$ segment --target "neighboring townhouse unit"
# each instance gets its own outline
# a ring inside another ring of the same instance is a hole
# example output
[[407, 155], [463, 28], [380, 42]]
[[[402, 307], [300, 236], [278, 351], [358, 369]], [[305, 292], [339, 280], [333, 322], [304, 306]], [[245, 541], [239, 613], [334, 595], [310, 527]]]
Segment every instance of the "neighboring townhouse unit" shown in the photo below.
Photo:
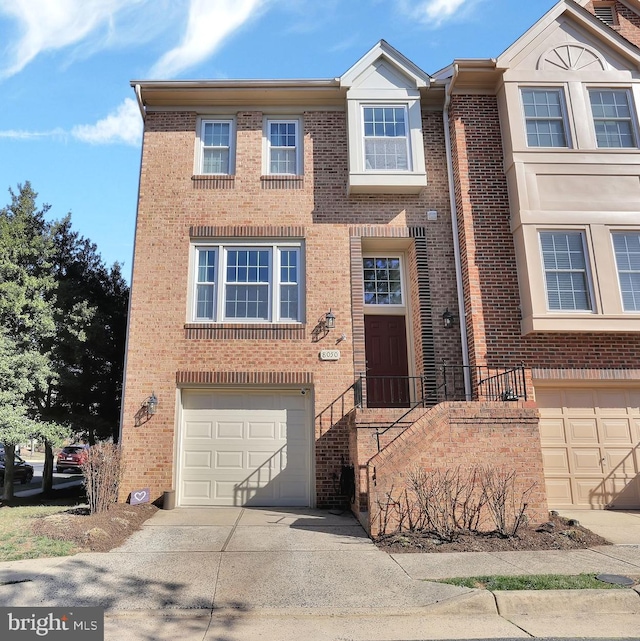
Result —
[[178, 505], [343, 506], [348, 503], [374, 533], [381, 507], [412, 470], [488, 464], [516, 469], [521, 489], [535, 486], [528, 498], [532, 518], [544, 518], [548, 507], [640, 507], [640, 179], [638, 114], [640, 77], [640, 2], [561, 1], [498, 59], [459, 60], [431, 77], [382, 40], [341, 77], [327, 80], [133, 81], [145, 120], [121, 437], [126, 465], [121, 497], [148, 486], [154, 499], [174, 489]]

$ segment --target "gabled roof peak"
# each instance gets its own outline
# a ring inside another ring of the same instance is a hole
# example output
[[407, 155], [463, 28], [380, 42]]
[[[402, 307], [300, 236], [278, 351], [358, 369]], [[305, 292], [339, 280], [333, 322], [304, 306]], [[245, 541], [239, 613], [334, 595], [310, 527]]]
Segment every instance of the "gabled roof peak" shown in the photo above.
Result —
[[[585, 8], [590, 0], [560, 0], [550, 10], [517, 40], [504, 51], [497, 59], [498, 68], [508, 68], [513, 60], [527, 47], [540, 36], [555, 22], [562, 16], [566, 15], [575, 23], [609, 46], [627, 59], [633, 62], [636, 68], [640, 68], [640, 50], [633, 44], [602, 22]], [[638, 0], [623, 0], [625, 4], [632, 4], [640, 6]]]
[[385, 40], [382, 39], [339, 78], [341, 87], [350, 87], [355, 83], [359, 76], [372, 66], [378, 59], [383, 59], [414, 83], [417, 88], [429, 86], [431, 80], [430, 76], [407, 58]]

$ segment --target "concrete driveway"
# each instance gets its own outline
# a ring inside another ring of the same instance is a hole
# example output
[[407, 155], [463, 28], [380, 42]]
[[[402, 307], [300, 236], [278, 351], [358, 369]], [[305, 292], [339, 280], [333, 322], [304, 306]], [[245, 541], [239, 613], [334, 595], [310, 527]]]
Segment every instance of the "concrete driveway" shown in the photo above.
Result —
[[[244, 508], [179, 509], [159, 512], [121, 548], [101, 554], [0, 563], [0, 606], [99, 606], [105, 608], [105, 639], [136, 641], [254, 641], [298, 641], [303, 638], [318, 641], [383, 641], [415, 639], [528, 638], [535, 636], [611, 636], [637, 639], [640, 598], [633, 590], [574, 590], [553, 594], [537, 592], [492, 593], [425, 581], [440, 576], [473, 576], [479, 572], [536, 573], [546, 564], [573, 573], [584, 571], [630, 572], [640, 566], [640, 545], [614, 546], [605, 549], [568, 552], [516, 552], [487, 555], [472, 553], [389, 555], [376, 549], [351, 514], [311, 510], [283, 510]], [[627, 523], [634, 533], [637, 521], [633, 514]]]
[[482, 599], [482, 595], [464, 588], [413, 580], [392, 557], [376, 548], [351, 514], [312, 510], [284, 510], [241, 508], [180, 508], [170, 511], [160, 511], [121, 547], [104, 554], [81, 554], [32, 570], [30, 575], [15, 578], [21, 583], [0, 586], [1, 605], [101, 606], [111, 610], [201, 609], [270, 610], [324, 611], [328, 613], [380, 611], [422, 607], [457, 598]]

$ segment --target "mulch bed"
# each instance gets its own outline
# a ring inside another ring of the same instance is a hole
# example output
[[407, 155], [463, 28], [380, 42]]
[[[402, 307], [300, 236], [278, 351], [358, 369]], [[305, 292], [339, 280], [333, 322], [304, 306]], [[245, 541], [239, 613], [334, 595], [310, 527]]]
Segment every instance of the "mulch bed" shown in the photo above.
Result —
[[550, 516], [549, 522], [543, 527], [524, 527], [519, 529], [515, 537], [504, 538], [496, 533], [461, 533], [454, 542], [443, 542], [433, 535], [425, 532], [404, 532], [378, 537], [375, 541], [378, 548], [390, 553], [432, 553], [455, 552], [478, 552], [556, 550], [586, 549], [595, 546], [609, 545], [611, 543], [582, 526], [573, 524], [559, 516]]
[[34, 520], [33, 529], [35, 534], [74, 543], [80, 551], [107, 552], [123, 544], [133, 532], [140, 529], [146, 520], [155, 514], [158, 508], [152, 504], [144, 504], [132, 506], [126, 503], [117, 503], [110, 506], [106, 512], [91, 515], [87, 507], [77, 507], [64, 512]]

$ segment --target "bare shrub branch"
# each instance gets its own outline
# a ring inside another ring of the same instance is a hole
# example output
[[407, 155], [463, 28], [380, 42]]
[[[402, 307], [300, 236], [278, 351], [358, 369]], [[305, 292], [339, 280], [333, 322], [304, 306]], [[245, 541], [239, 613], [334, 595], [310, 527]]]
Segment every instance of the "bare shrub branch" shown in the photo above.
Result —
[[119, 446], [109, 443], [99, 443], [89, 448], [85, 462], [81, 465], [84, 476], [84, 481], [89, 507], [91, 514], [103, 512], [107, 510], [110, 505], [117, 502], [119, 486], [123, 471], [121, 452]]
[[380, 533], [384, 535], [408, 530], [428, 533], [444, 541], [453, 542], [464, 532], [479, 532], [484, 523], [492, 523], [500, 536], [515, 537], [519, 528], [528, 522], [527, 514], [528, 498], [535, 487], [535, 483], [523, 491], [518, 491], [517, 474], [515, 470], [498, 469], [491, 466], [474, 466], [466, 470], [460, 467], [428, 470], [417, 468], [409, 472], [405, 487], [398, 491], [392, 487], [377, 503], [380, 520]]

